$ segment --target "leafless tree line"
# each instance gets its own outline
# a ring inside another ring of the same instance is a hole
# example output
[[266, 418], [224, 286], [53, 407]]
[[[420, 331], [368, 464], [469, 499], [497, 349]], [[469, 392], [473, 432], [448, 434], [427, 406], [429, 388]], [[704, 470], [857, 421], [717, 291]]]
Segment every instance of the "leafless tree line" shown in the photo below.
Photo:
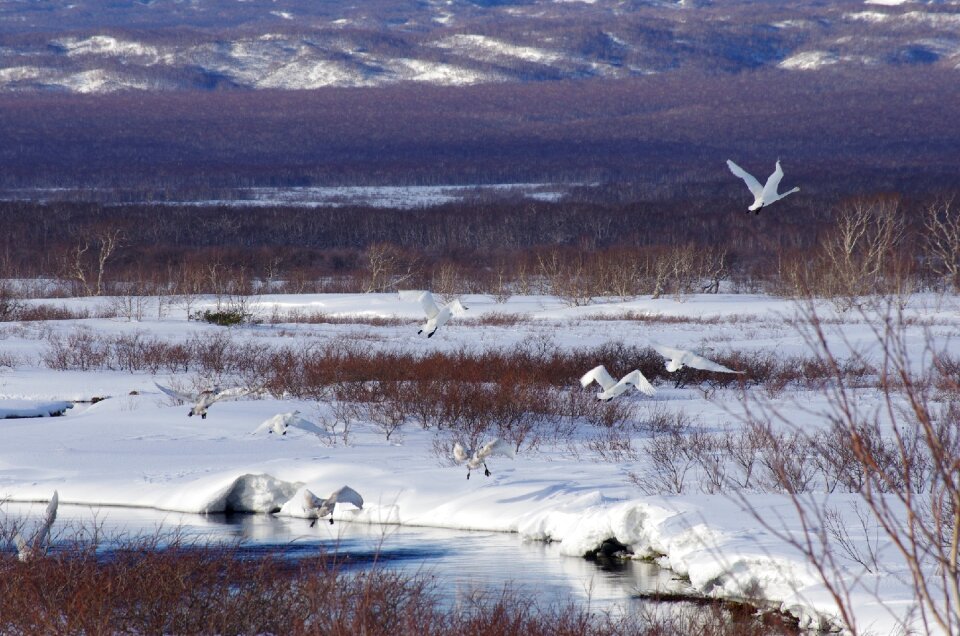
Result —
[[[247, 247], [185, 249], [177, 244], [144, 246], [145, 238], [126, 222], [73, 227], [79, 238], [63, 239], [34, 259], [34, 265], [14, 256], [15, 246], [0, 252], [0, 270], [9, 278], [40, 276], [61, 281], [56, 293], [64, 295], [107, 295], [119, 297], [117, 312], [135, 319], [146, 314], [146, 304], [131, 297], [156, 296], [158, 313], [167, 304], [205, 294], [234, 298], [267, 292], [382, 292], [405, 288], [427, 287], [443, 295], [487, 293], [502, 301], [515, 294], [542, 293], [555, 295], [574, 305], [589, 304], [594, 298], [677, 297], [723, 290], [766, 291], [788, 295], [812, 295], [834, 299], [840, 309], [849, 309], [874, 294], [908, 295], [919, 290], [960, 291], [960, 219], [953, 197], [943, 196], [919, 206], [894, 197], [860, 198], [848, 201], [806, 229], [807, 237], [799, 242], [785, 232], [800, 232], [791, 226], [752, 227], [738, 216], [730, 227], [711, 237], [712, 225], [705, 225], [682, 241], [676, 233], [659, 242], [630, 229], [623, 233], [591, 230], [588, 223], [569, 229], [556, 245], [541, 244], [544, 237], [531, 235], [518, 242], [518, 234], [495, 246], [495, 235], [466, 248], [451, 234], [432, 249], [403, 241], [377, 240], [365, 245], [361, 234], [353, 247], [322, 248], [319, 244], [281, 251], [272, 241]], [[16, 287], [5, 284], [4, 297], [52, 293], [49, 283], [36, 292], [22, 282]], [[545, 207], [528, 219], [535, 228], [561, 207]], [[294, 210], [287, 230], [297, 233], [305, 229]], [[429, 213], [453, 223], [461, 214], [452, 210]], [[413, 215], [404, 222], [419, 225], [418, 212], [390, 212], [392, 216]], [[773, 238], [762, 238], [768, 227], [776, 228]], [[257, 228], [245, 221], [245, 231], [257, 234]], [[509, 224], [499, 231], [513, 233]]]

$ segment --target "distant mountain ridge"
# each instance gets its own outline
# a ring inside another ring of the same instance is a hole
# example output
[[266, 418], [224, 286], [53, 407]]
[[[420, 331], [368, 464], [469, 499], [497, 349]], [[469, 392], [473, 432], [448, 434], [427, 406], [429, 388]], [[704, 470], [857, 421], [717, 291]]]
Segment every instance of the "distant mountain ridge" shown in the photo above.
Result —
[[730, 2], [677, 2], [593, 0], [428, 0], [414, 4], [392, 0], [371, 0], [355, 4], [306, 0], [195, 0], [188, 2], [169, 0], [52, 0], [43, 2], [9, 2], [0, 7], [0, 92], [49, 91], [101, 93], [125, 90], [188, 91], [380, 86], [406, 82], [446, 85], [633, 77], [691, 68], [731, 73], [771, 66], [796, 72], [848, 67], [907, 67], [918, 65], [960, 69], [960, 2], [923, 3], [888, 0], [764, 2], [737, 0]]

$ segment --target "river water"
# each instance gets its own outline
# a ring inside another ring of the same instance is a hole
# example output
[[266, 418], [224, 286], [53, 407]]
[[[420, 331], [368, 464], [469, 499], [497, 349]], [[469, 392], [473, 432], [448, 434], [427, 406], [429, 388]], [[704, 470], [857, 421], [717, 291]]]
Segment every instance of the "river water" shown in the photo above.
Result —
[[[323, 519], [311, 528], [309, 520], [263, 515], [203, 515], [174, 513], [145, 509], [60, 505], [53, 533], [55, 541], [68, 542], [96, 527], [101, 534], [105, 551], [125, 538], [180, 535], [189, 539], [224, 542], [239, 545], [243, 555], [281, 554], [290, 559], [309, 558], [323, 554], [336, 557], [344, 568], [359, 569], [378, 566], [433, 578], [438, 592], [453, 601], [477, 591], [501, 591], [506, 585], [536, 598], [541, 604], [577, 602], [597, 611], [628, 612], [643, 602], [632, 597], [638, 592], [683, 591], [684, 586], [673, 574], [654, 565], [637, 561], [606, 560], [596, 561], [561, 555], [558, 544], [524, 541], [517, 534], [338, 522], [332, 526]], [[2, 504], [1, 514], [24, 522], [28, 533], [43, 514], [44, 504]]]

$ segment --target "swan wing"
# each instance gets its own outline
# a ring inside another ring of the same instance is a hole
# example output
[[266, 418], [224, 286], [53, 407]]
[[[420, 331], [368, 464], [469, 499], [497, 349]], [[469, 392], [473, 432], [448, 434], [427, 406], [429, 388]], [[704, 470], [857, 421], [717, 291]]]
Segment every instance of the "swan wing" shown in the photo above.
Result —
[[175, 390], [169, 387], [166, 387], [158, 383], [154, 382], [155, 386], [165, 394], [174, 399], [184, 402], [194, 402], [197, 400], [197, 396], [184, 393]]
[[616, 380], [609, 374], [604, 365], [599, 365], [589, 371], [580, 378], [580, 383], [582, 387], [587, 387], [591, 383], [595, 381], [606, 391], [617, 384]]
[[644, 394], [650, 396], [655, 396], [656, 390], [639, 370], [634, 370], [629, 373], [620, 380], [617, 384], [618, 386], [631, 384]]
[[514, 458], [516, 454], [515, 446], [511, 443], [502, 439], [495, 439], [482, 447], [476, 454], [477, 458], [484, 459], [493, 456], [501, 456]]
[[267, 431], [279, 432], [281, 435], [288, 424], [291, 413], [280, 413], [269, 418], [259, 425], [251, 434], [255, 435]]
[[440, 309], [433, 297], [432, 293], [428, 291], [425, 291], [420, 294], [419, 300], [420, 304], [428, 319], [431, 319], [439, 315]]
[[659, 344], [651, 343], [651, 346], [663, 357], [668, 360], [680, 360], [687, 351], [680, 349]]
[[430, 291], [416, 290], [400, 290], [398, 294], [399, 299], [405, 301], [410, 301], [419, 302], [425, 314], [428, 319], [432, 318], [438, 313], [440, 309], [436, 303]]
[[776, 163], [775, 171], [770, 175], [764, 187], [763, 188], [762, 195], [765, 200], [775, 200], [778, 196], [778, 191], [779, 185], [784, 175], [779, 160]]
[[469, 309], [463, 305], [459, 299], [455, 299], [449, 303], [446, 307], [450, 312], [454, 316], [462, 316]]
[[756, 197], [760, 197], [764, 191], [764, 187], [760, 184], [758, 180], [731, 160], [727, 159], [727, 164], [731, 172], [742, 179], [746, 184], [751, 193]]
[[461, 444], [458, 442], [454, 444], [453, 452], [454, 460], [458, 463], [462, 463], [468, 459], [471, 453]]
[[325, 500], [318, 497], [311, 491], [308, 489], [304, 489], [303, 494], [303, 508], [305, 512], [318, 509], [324, 504]]
[[46, 509], [44, 519], [41, 526], [37, 531], [32, 542], [35, 548], [39, 549], [46, 543], [52, 526], [56, 519], [59, 500], [58, 493], [56, 489]]
[[745, 373], [741, 371], [736, 371], [706, 358], [690, 352], [688, 351], [683, 361], [687, 366], [703, 370], [726, 373]]
[[364, 501], [361, 495], [355, 490], [348, 486], [345, 485], [331, 493], [327, 501], [328, 504], [341, 503], [349, 503], [357, 507], [362, 509]]
[[209, 404], [225, 399], [229, 399], [242, 397], [248, 395], [252, 392], [250, 389], [243, 387], [234, 387], [221, 390], [214, 389], [209, 398]]
[[433, 321], [437, 328], [441, 327], [446, 324], [453, 315], [449, 307], [443, 307], [439, 312], [434, 318]]

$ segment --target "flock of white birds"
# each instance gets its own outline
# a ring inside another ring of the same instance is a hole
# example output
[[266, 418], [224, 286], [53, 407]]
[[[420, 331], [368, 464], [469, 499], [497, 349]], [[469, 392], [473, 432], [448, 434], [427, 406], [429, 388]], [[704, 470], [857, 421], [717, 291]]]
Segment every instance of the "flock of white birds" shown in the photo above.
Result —
[[[656, 390], [638, 368], [617, 380], [601, 364], [583, 374], [580, 385], [585, 388], [595, 381], [603, 389], [596, 395], [600, 401], [607, 401], [623, 395], [632, 386], [647, 396], [655, 396]], [[419, 302], [427, 320], [416, 333], [430, 338], [453, 317], [464, 315], [468, 309], [458, 299], [443, 305], [438, 304], [430, 291], [410, 290], [399, 292], [400, 299]], [[244, 397], [255, 392], [247, 387], [212, 388], [193, 394], [155, 383], [158, 389], [173, 399], [192, 404], [187, 416], [199, 415], [204, 420], [211, 406], [220, 400]], [[456, 442], [453, 449], [453, 459], [458, 465], [466, 463], [468, 480], [472, 471], [483, 467], [485, 476], [492, 475], [486, 463], [489, 457], [515, 457], [516, 448], [508, 441], [497, 438], [471, 450]], [[764, 185], [732, 161], [727, 160], [731, 172], [744, 180], [756, 200], [747, 210], [759, 214], [759, 209], [798, 191], [798, 186], [783, 193], [777, 192], [783, 173], [778, 159], [774, 171]], [[330, 524], [336, 503], [349, 503], [359, 509], [363, 508], [363, 498], [356, 490], [345, 485], [333, 492], [324, 500], [305, 488], [302, 506], [313, 527], [318, 519], [328, 517]], [[720, 373], [743, 374], [688, 350], [650, 343], [665, 360], [667, 372], [674, 373], [686, 367]], [[50, 540], [50, 530], [56, 518], [59, 494], [55, 491], [49, 503], [43, 521], [28, 541], [19, 534], [14, 537], [20, 561], [25, 561], [47, 552]], [[324, 430], [300, 416], [299, 410], [276, 415], [263, 422], [252, 434], [268, 433], [283, 436], [291, 426], [320, 436]]]

